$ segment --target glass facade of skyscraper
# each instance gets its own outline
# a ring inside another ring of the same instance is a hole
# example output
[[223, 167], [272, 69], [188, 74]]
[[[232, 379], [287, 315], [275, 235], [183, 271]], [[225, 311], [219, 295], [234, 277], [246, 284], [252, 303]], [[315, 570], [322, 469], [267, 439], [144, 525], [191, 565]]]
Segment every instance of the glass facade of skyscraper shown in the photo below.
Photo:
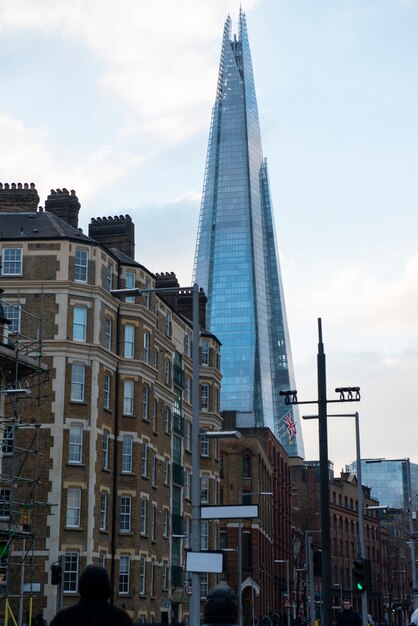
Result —
[[[395, 508], [408, 508], [408, 460], [398, 459], [400, 460], [381, 459], [383, 460], [373, 461], [361, 460], [362, 483], [371, 488], [371, 496], [378, 499], [380, 504]], [[410, 462], [411, 484], [412, 510], [416, 512], [418, 503], [418, 465]], [[354, 462], [348, 467], [351, 472], [356, 473], [356, 463]]]
[[238, 37], [231, 37], [231, 18], [225, 23], [216, 99], [212, 115], [195, 258], [194, 277], [199, 286], [203, 287], [208, 297], [208, 327], [222, 342], [222, 372], [221, 409], [255, 414], [255, 425], [270, 427], [290, 455], [304, 455], [299, 415], [296, 407], [285, 406], [280, 390], [295, 389], [282, 285], [277, 253], [266, 160], [263, 156], [251, 57], [244, 14], [240, 12]]

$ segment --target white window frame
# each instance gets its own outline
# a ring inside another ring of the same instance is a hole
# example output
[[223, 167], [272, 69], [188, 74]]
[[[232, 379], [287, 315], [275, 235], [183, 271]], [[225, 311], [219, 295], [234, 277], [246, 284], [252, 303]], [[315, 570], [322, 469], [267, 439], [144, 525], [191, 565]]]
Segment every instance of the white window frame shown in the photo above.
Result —
[[88, 319], [87, 307], [78, 305], [74, 305], [73, 310], [73, 341], [82, 342], [86, 342], [87, 334], [87, 317]]
[[21, 304], [3, 303], [4, 314], [6, 319], [7, 319], [11, 322], [8, 326], [9, 334], [19, 334], [21, 330]]
[[100, 521], [99, 530], [104, 531], [108, 530], [107, 529], [107, 513], [108, 493], [104, 491], [100, 493]]
[[107, 430], [103, 432], [102, 443], [102, 469], [106, 470], [110, 469], [110, 434]]
[[200, 498], [201, 504], [208, 504], [209, 502], [209, 477], [208, 475], [204, 475], [202, 476], [201, 477], [201, 496]]
[[184, 495], [186, 499], [190, 500], [191, 498], [191, 469], [188, 467], [186, 467], [184, 473]]
[[80, 249], [76, 249], [75, 254], [75, 266], [74, 281], [79, 282], [86, 283], [88, 278], [88, 251]]
[[170, 385], [170, 381], [171, 375], [170, 377], [171, 367], [170, 361], [169, 359], [165, 359], [164, 366], [164, 381], [166, 385]]
[[110, 262], [108, 262], [107, 267], [106, 273], [106, 277], [107, 291], [111, 291], [113, 287], [113, 264]]
[[145, 536], [147, 532], [147, 504], [148, 502], [146, 498], [142, 497], [140, 499], [140, 534], [141, 536]]
[[171, 313], [169, 312], [166, 313], [165, 322], [165, 333], [167, 337], [170, 337], [171, 335], [171, 330], [172, 322]]
[[170, 464], [170, 463], [169, 459], [164, 458], [164, 483], [165, 485], [169, 485]]
[[202, 385], [201, 383], [201, 392], [200, 396], [201, 410], [204, 411], [208, 411], [209, 409], [209, 386], [207, 383], [203, 383]]
[[190, 549], [191, 545], [191, 521], [190, 517], [185, 517], [184, 520], [184, 536], [185, 534], [184, 543], [184, 548], [186, 549]]
[[63, 585], [63, 593], [76, 593], [78, 588], [79, 568], [79, 552], [66, 552], [64, 560]]
[[154, 452], [152, 457], [151, 472], [151, 485], [154, 487], [158, 486], [157, 485], [157, 456], [156, 452]]
[[203, 340], [201, 346], [201, 365], [208, 366], [209, 364], [209, 341], [207, 340]]
[[104, 376], [103, 397], [103, 403], [104, 409], [110, 410], [111, 385], [111, 376], [108, 372]]
[[69, 433], [68, 461], [69, 464], [82, 464], [83, 458], [83, 449], [84, 429], [83, 424], [73, 423], [75, 424], [70, 424]]
[[23, 272], [23, 249], [19, 247], [4, 247], [2, 253], [2, 276], [21, 276]]
[[146, 331], [144, 331], [143, 338], [143, 359], [145, 364], [149, 364], [149, 358], [150, 338], [150, 333]]
[[129, 415], [129, 416], [134, 414], [134, 381], [131, 379], [124, 380], [123, 395], [123, 415]]
[[139, 594], [143, 596], [145, 595], [146, 591], [146, 558], [144, 555], [140, 555], [139, 572]]
[[205, 551], [209, 550], [209, 524], [208, 520], [201, 520], [201, 551]]
[[[128, 289], [134, 289], [136, 286], [136, 273], [132, 271], [126, 271], [125, 280], [125, 288]], [[125, 298], [125, 302], [134, 303], [135, 301], [135, 296], [126, 296]]]
[[152, 428], [154, 433], [158, 432], [157, 431], [157, 413], [158, 409], [157, 400], [155, 399], [153, 399], [152, 406]]
[[81, 514], [81, 489], [77, 487], [69, 487], [67, 490], [67, 498], [66, 521], [66, 528], [80, 528]]
[[112, 347], [112, 319], [107, 317], [106, 319], [105, 317], [105, 349], [109, 351], [111, 351]]
[[169, 532], [169, 511], [166, 509], [164, 509], [163, 514], [163, 536], [164, 538], [168, 538]]
[[155, 542], [156, 538], [156, 525], [157, 509], [157, 505], [153, 502], [151, 509], [151, 513], [150, 534], [150, 538], [152, 542]]
[[141, 466], [141, 476], [143, 477], [147, 477], [148, 473], [148, 450], [149, 446], [148, 442], [144, 440], [142, 444]]
[[155, 560], [151, 558], [150, 567], [150, 596], [154, 598], [155, 592], [155, 587], [154, 589], [155, 583], [155, 575], [154, 577], [155, 569]]
[[130, 474], [133, 470], [133, 439], [132, 435], [123, 435], [122, 440], [122, 452], [121, 473], [126, 473]]
[[162, 591], [167, 590], [168, 586], [168, 563], [167, 561], [163, 561], [162, 570]]
[[149, 421], [148, 415], [149, 411], [149, 398], [150, 394], [149, 391], [149, 386], [146, 384], [143, 385], [142, 400], [142, 406], [143, 418], [145, 421]]
[[125, 595], [129, 594], [130, 586], [130, 555], [120, 555], [119, 560], [119, 570], [118, 591], [119, 595]]
[[187, 403], [191, 404], [192, 402], [192, 381], [190, 377], [186, 376], [185, 383], [185, 399]]
[[71, 374], [71, 401], [76, 402], [84, 402], [85, 380], [85, 365], [81, 363], [72, 363]]
[[135, 326], [127, 323], [124, 327], [124, 358], [128, 358], [130, 359], [134, 358], [135, 348]]
[[200, 593], [201, 599], [205, 599], [207, 597], [209, 589], [208, 580], [208, 573], [205, 572], [200, 574]]
[[192, 425], [190, 421], [189, 420], [185, 420], [185, 450], [189, 452], [191, 452], [192, 442]]
[[191, 357], [192, 355], [192, 340], [191, 335], [190, 333], [186, 333], [185, 338], [185, 350], [186, 356]]
[[120, 532], [123, 533], [131, 532], [132, 512], [132, 500], [131, 496], [127, 495], [121, 495], [120, 500]]
[[201, 441], [201, 456], [206, 458], [210, 456], [210, 442], [209, 438], [205, 435], [201, 435], [200, 439]]
[[165, 433], [169, 433], [170, 431], [171, 412], [169, 408], [167, 407], [165, 407], [164, 412], [164, 429]]

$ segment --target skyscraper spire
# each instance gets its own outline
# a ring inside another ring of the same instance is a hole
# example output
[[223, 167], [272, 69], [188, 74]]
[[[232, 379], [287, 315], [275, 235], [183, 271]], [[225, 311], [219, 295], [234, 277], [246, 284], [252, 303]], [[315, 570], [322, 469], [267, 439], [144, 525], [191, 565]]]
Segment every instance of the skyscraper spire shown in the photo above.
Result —
[[229, 15], [225, 23], [216, 96], [212, 114], [196, 249], [194, 275], [196, 282], [205, 289], [208, 299], [208, 328], [222, 341], [222, 369], [221, 409], [253, 414], [256, 426], [270, 426], [290, 455], [304, 456], [302, 435], [297, 407], [286, 406], [279, 391], [295, 388], [282, 284], [276, 246], [267, 167], [267, 163], [263, 156], [256, 97], [245, 15], [240, 8], [238, 38], [232, 38], [232, 24]]

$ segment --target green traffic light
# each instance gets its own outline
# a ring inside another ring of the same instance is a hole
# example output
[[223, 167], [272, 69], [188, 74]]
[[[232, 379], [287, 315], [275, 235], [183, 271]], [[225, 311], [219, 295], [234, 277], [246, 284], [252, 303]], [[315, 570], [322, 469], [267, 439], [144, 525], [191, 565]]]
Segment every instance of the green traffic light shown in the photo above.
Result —
[[357, 582], [357, 589], [361, 591], [363, 591], [363, 587], [364, 588], [362, 584], [359, 582]]

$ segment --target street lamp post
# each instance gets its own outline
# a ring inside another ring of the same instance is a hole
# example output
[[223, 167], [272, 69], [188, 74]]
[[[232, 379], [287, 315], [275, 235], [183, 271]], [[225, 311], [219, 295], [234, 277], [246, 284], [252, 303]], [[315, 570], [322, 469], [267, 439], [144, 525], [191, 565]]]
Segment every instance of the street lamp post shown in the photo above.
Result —
[[[200, 552], [200, 478], [199, 419], [199, 334], [200, 330], [199, 323], [199, 286], [195, 282], [192, 287], [183, 287], [144, 289], [117, 289], [110, 292], [114, 296], [120, 298], [128, 296], [142, 295], [148, 293], [174, 293], [192, 291], [192, 378], [192, 497], [191, 547], [193, 552]], [[200, 573], [192, 571], [192, 594], [190, 600], [190, 626], [200, 626]]]
[[[287, 600], [290, 605], [291, 605], [290, 594], [290, 582], [289, 559], [284, 559], [282, 560], [276, 560], [273, 562], [278, 563], [286, 563], [286, 574], [287, 594]], [[287, 626], [291, 626], [291, 606], [289, 606], [287, 612]]]

